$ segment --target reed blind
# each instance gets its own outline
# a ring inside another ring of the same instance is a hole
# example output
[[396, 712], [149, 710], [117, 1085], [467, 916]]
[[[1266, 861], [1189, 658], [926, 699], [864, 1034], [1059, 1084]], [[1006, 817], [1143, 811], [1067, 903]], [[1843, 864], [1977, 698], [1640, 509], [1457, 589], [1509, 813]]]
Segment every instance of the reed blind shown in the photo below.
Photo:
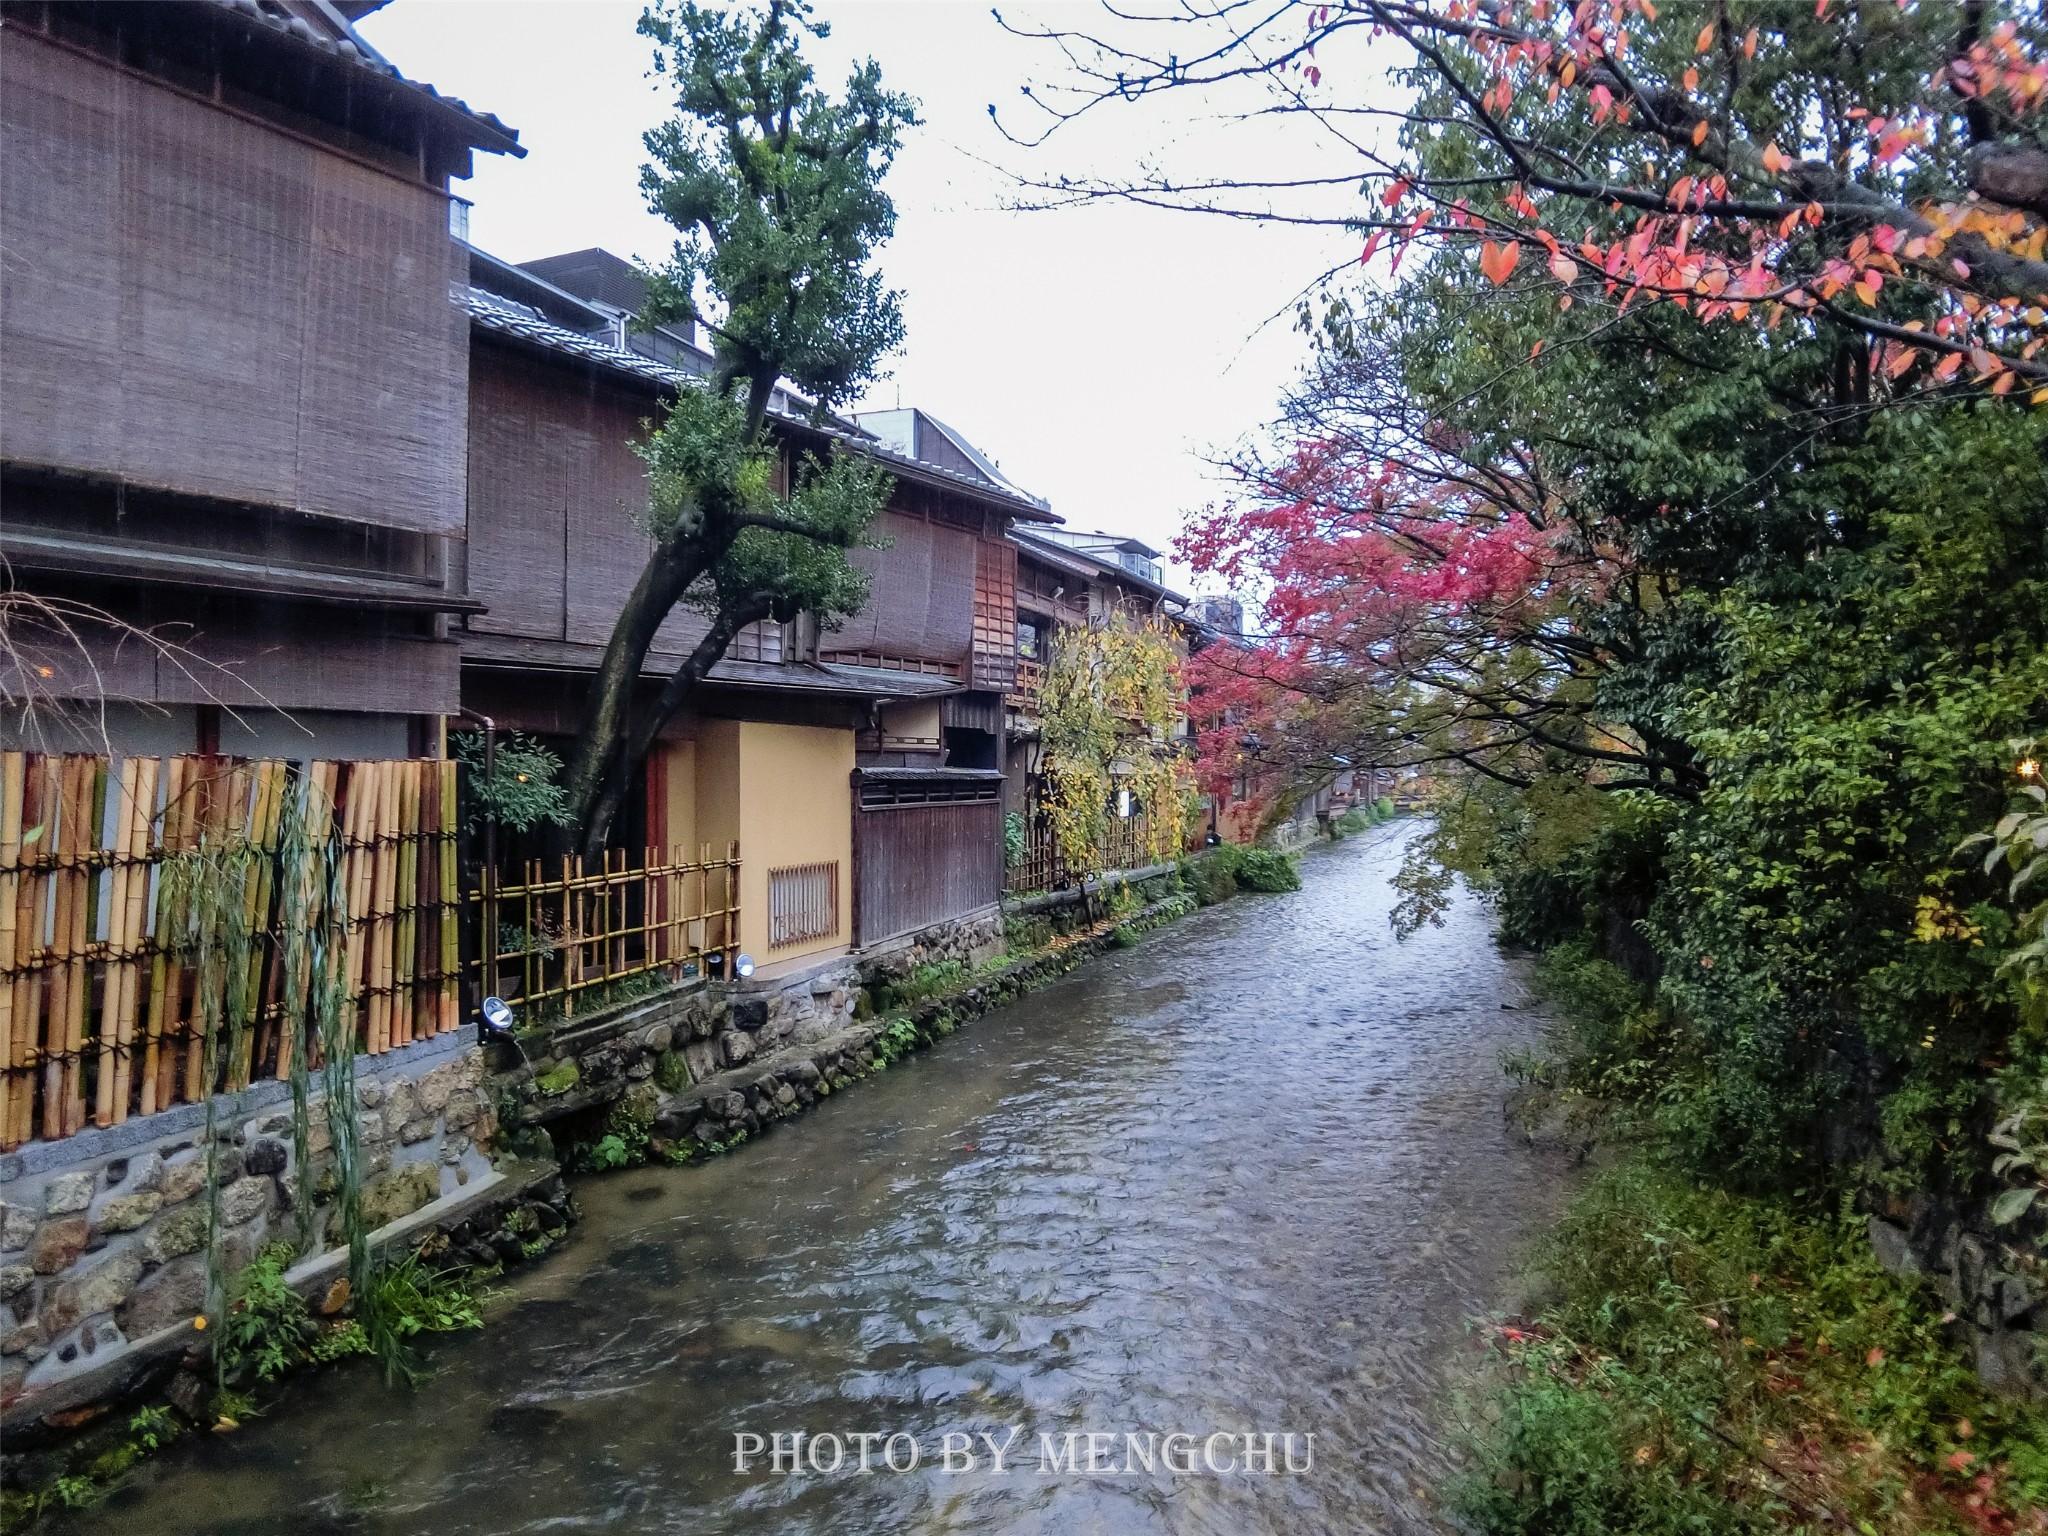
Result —
[[9, 164], [0, 184], [0, 222], [11, 250], [34, 257], [9, 262], [0, 291], [0, 456], [119, 477], [131, 483], [430, 533], [460, 532], [463, 515], [462, 435], [467, 389], [467, 322], [448, 292], [461, 273], [442, 192], [399, 180], [13, 28], [0, 29], [0, 134]]

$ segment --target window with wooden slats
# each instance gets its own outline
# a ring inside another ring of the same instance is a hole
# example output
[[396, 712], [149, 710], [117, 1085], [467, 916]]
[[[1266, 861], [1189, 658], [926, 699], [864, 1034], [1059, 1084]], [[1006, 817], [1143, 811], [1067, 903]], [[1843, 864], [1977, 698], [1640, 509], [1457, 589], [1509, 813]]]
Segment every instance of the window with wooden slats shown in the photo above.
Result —
[[768, 880], [770, 949], [775, 949], [835, 936], [839, 933], [839, 865], [836, 860], [769, 870]]

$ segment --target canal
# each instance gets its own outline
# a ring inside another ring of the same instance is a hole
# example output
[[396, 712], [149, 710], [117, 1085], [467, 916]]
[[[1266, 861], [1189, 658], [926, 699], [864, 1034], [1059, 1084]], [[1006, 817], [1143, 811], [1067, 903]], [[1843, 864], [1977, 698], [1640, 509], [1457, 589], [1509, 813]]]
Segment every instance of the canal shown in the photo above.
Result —
[[[1518, 971], [1490, 943], [1484, 911], [1462, 901], [1444, 926], [1397, 944], [1386, 921], [1405, 827], [1400, 822], [1308, 857], [1304, 891], [1213, 907], [1087, 967], [708, 1166], [631, 1170], [581, 1182], [582, 1222], [559, 1251], [506, 1284], [485, 1331], [440, 1342], [427, 1389], [393, 1393], [361, 1362], [296, 1382], [262, 1420], [169, 1453], [70, 1530], [134, 1534], [637, 1532], [1387, 1532], [1439, 1530], [1429, 1489], [1446, 1467], [1445, 1391], [1474, 1346], [1468, 1320], [1509, 1298], [1519, 1249], [1556, 1213], [1569, 1174], [1504, 1131], [1498, 1053], [1534, 1032]], [[840, 1472], [734, 1472], [736, 1435], [803, 1432], [845, 1456]], [[1243, 1471], [1244, 1433], [1315, 1436], [1311, 1470]], [[1039, 1435], [1113, 1435], [1095, 1475], [1044, 1466]], [[979, 1439], [974, 1470], [948, 1472], [939, 1454], [949, 1433], [1012, 1445], [1000, 1476]], [[1144, 1468], [1141, 1451], [1176, 1433], [1193, 1473]], [[920, 1465], [888, 1471], [882, 1436], [916, 1436]], [[869, 1473], [856, 1472], [859, 1433], [871, 1434]]]

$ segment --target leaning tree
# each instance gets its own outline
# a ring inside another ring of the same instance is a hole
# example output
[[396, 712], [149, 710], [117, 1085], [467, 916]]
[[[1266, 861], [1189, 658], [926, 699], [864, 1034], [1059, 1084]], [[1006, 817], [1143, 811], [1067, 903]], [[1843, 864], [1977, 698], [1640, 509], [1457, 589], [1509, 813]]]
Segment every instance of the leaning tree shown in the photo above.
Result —
[[[647, 134], [642, 184], [651, 207], [679, 231], [671, 257], [652, 274], [645, 322], [698, 322], [711, 338], [714, 363], [702, 387], [682, 387], [641, 452], [649, 465], [651, 555], [617, 620], [593, 689], [565, 783], [578, 844], [587, 856], [601, 848], [632, 769], [747, 624], [812, 612], [828, 624], [864, 602], [867, 581], [845, 552], [865, 542], [889, 490], [885, 471], [851, 454], [806, 455], [783, 481], [767, 421], [779, 384], [810, 397], [815, 418], [871, 381], [903, 335], [899, 296], [871, 265], [875, 249], [894, 229], [894, 206], [881, 184], [915, 112], [908, 97], [885, 90], [874, 61], [858, 66], [837, 98], [817, 88], [802, 45], [829, 32], [800, 0], [729, 12], [681, 0], [656, 0], [638, 24], [654, 45], [653, 72], [675, 85], [675, 115]], [[678, 607], [694, 608], [708, 620], [705, 633], [649, 703], [639, 689], [656, 632]]]

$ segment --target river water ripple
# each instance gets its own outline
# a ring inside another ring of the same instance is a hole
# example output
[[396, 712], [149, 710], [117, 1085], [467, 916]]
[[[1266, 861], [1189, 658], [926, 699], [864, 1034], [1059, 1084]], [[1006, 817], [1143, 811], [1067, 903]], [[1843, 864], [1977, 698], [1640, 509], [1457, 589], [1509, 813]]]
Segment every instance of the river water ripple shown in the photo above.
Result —
[[[1304, 891], [1211, 908], [1093, 964], [709, 1166], [620, 1173], [580, 1184], [584, 1219], [558, 1253], [510, 1282], [485, 1332], [440, 1343], [427, 1390], [392, 1394], [360, 1363], [296, 1383], [261, 1422], [168, 1454], [75, 1528], [130, 1536], [558, 1532], [1399, 1532], [1440, 1530], [1425, 1492], [1444, 1469], [1444, 1388], [1474, 1316], [1502, 1303], [1518, 1247], [1554, 1215], [1568, 1176], [1502, 1129], [1498, 1052], [1534, 1032], [1522, 985], [1469, 900], [1441, 927], [1397, 945], [1386, 920], [1404, 826], [1397, 823], [1308, 858]], [[1314, 1432], [1314, 1470], [1300, 1475], [1123, 1473], [1126, 1432]], [[925, 1463], [907, 1474], [734, 1474], [736, 1431], [916, 1434]], [[1113, 1475], [1049, 1475], [1037, 1464], [1038, 1435], [1088, 1429], [1115, 1433]], [[943, 1472], [936, 1454], [947, 1431], [1005, 1435], [1021, 1426], [1007, 1474]]]

